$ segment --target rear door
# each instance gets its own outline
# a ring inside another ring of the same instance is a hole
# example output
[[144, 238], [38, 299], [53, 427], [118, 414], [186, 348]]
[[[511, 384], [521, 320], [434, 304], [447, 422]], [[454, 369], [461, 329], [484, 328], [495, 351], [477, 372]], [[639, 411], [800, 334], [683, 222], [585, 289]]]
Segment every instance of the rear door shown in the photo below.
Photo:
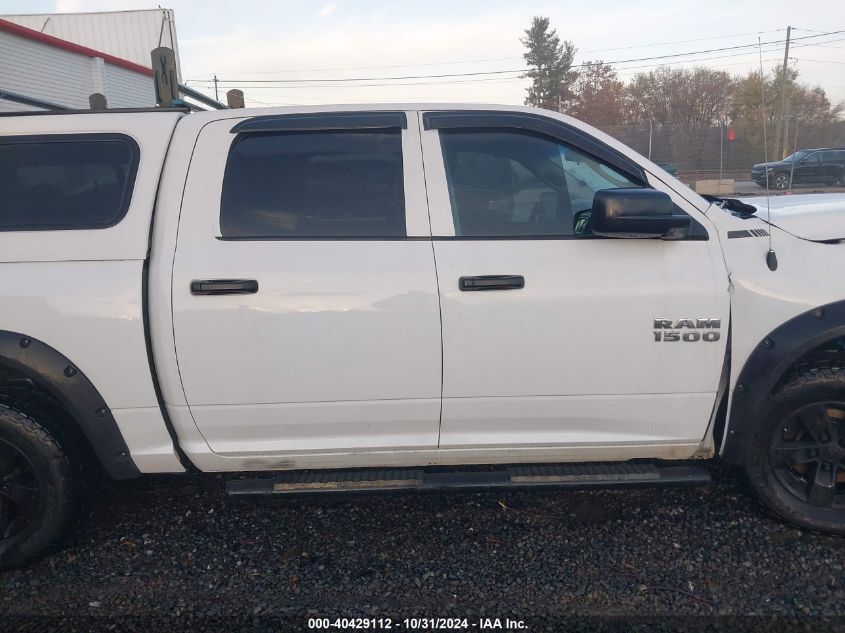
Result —
[[605, 188], [650, 186], [649, 177], [638, 165], [582, 132], [551, 119], [521, 112], [424, 112], [423, 147], [442, 309], [444, 358], [441, 448], [696, 444], [703, 438], [714, 404], [724, 358], [729, 312], [728, 280], [717, 237], [703, 214], [657, 180], [653, 182], [673, 197], [679, 213], [692, 215], [693, 230], [685, 240], [603, 238], [582, 232], [583, 212], [591, 208], [594, 192]]
[[196, 424], [213, 451], [224, 454], [352, 451], [436, 447], [440, 414], [441, 354], [439, 308], [415, 113], [409, 120], [404, 112], [359, 113], [347, 112], [215, 121], [203, 127], [195, 149], [184, 196], [173, 275], [173, 319], [178, 362], [185, 395]]
[[842, 163], [845, 162], [845, 152], [836, 150], [826, 150], [818, 152], [820, 163], [820, 176], [819, 180], [831, 184], [837, 182], [842, 173]]
[[793, 181], [798, 182], [818, 182], [823, 180], [822, 167], [820, 160], [821, 152], [812, 152], [797, 162], [794, 167]]

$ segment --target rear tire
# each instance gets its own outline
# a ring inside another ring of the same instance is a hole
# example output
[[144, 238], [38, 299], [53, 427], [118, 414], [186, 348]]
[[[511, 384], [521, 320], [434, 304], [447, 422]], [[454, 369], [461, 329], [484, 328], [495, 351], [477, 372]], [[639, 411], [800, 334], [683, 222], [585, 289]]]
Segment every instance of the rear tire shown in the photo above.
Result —
[[845, 535], [845, 361], [840, 358], [802, 365], [792, 372], [766, 403], [761, 416], [764, 421], [756, 431], [744, 468], [752, 488], [764, 504], [775, 514], [800, 527], [841, 535]]
[[67, 454], [54, 436], [31, 415], [0, 401], [0, 570], [21, 565], [46, 552], [59, 543], [74, 524], [78, 509], [79, 483]]

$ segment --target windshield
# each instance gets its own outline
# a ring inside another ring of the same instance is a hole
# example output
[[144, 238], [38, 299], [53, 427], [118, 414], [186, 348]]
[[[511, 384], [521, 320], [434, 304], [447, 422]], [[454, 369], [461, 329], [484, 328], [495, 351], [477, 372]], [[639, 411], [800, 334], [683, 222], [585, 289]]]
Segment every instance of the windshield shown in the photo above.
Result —
[[790, 155], [783, 159], [786, 162], [796, 161], [801, 159], [810, 153], [806, 150], [802, 150], [794, 153]]

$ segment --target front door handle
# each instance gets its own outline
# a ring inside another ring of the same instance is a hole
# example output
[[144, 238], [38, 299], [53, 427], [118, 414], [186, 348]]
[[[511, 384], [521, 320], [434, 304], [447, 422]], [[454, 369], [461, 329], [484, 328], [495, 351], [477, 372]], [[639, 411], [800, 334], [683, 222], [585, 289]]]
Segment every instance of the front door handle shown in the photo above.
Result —
[[464, 276], [459, 278], [459, 290], [464, 291], [508, 290], [524, 288], [525, 284], [524, 276], [519, 275], [486, 275], [482, 276]]
[[257, 280], [251, 279], [214, 279], [212, 280], [195, 280], [191, 282], [190, 287], [191, 293], [195, 295], [217, 295], [240, 294], [253, 294], [258, 292], [258, 284]]

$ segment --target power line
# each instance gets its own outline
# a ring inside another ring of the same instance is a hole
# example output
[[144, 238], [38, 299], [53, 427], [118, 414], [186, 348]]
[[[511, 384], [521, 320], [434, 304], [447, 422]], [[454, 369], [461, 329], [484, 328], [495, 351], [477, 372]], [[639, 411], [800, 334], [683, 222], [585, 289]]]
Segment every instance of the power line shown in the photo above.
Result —
[[[409, 83], [375, 83], [371, 84], [357, 83], [342, 85], [336, 82], [326, 85], [289, 85], [275, 86], [271, 85], [251, 86], [251, 90], [262, 89], [300, 89], [321, 88], [378, 87], [412, 86], [427, 85], [453, 85], [485, 83], [506, 83], [522, 81], [525, 77], [496, 77], [462, 79], [438, 81], [425, 81]], [[755, 52], [748, 52], [694, 59], [618, 68], [623, 76], [628, 71], [657, 66], [690, 63], [697, 63], [710, 60], [747, 56]], [[821, 42], [810, 42], [802, 44], [796, 44], [795, 47], [823, 47], [830, 42], [836, 42], [845, 41], [845, 37]], [[833, 35], [844, 31], [823, 32], [819, 37]], [[735, 62], [731, 64], [722, 64], [717, 67], [743, 64], [748, 62]], [[269, 105], [301, 105], [285, 103], [277, 104], [265, 103]], [[780, 61], [777, 59], [765, 59], [766, 63]], [[473, 76], [461, 73], [456, 75], [460, 77]], [[765, 52], [773, 52], [776, 48], [770, 48]], [[816, 61], [823, 62], [827, 60], [806, 60], [812, 62]], [[252, 99], [256, 103], [265, 104], [264, 102]], [[619, 62], [604, 62], [608, 64], [623, 63]], [[772, 42], [771, 47], [780, 42]], [[729, 51], [735, 47], [727, 47]], [[584, 63], [576, 67], [584, 67]], [[792, 58], [799, 62], [799, 58]], [[295, 99], [302, 99], [298, 95]]]
[[[828, 44], [832, 43], [845, 41], [845, 38], [839, 38], [831, 40], [815, 43], [811, 43], [797, 44], [792, 46], [792, 48], [817, 47], [827, 47]], [[842, 48], [840, 47], [831, 47], [834, 48]]]
[[824, 63], [841, 64], [845, 65], [845, 61], [828, 60], [824, 60], [812, 59], [801, 57], [803, 58], [797, 58], [791, 57], [792, 60], [797, 61], [809, 62]]
[[[454, 60], [448, 61], [379, 66], [338, 67], [332, 68], [296, 69], [265, 71], [249, 71], [253, 74], [300, 73], [315, 72], [330, 72], [354, 70], [373, 70], [453, 65], [519, 60], [523, 57], [506, 57], [504, 58], [494, 58], [467, 60]], [[664, 46], [696, 42], [764, 34], [784, 31], [784, 28], [761, 31], [749, 32], [672, 41], [651, 43], [601, 49], [591, 49], [578, 52], [585, 53], [607, 52]], [[190, 81], [200, 80], [202, 76], [190, 77]]]
[[[250, 86], [250, 90], [272, 90], [295, 89], [330, 88], [387, 87], [417, 86], [424, 85], [454, 85], [484, 83], [501, 83], [521, 81], [527, 78], [519, 77], [511, 77], [505, 78], [494, 77], [490, 78], [481, 78], [433, 81], [428, 81], [397, 83], [370, 83], [338, 84], [281, 85], [283, 86], [267, 85]], [[622, 73], [633, 70], [650, 67], [654, 67], [654, 65], [621, 68]], [[735, 57], [735, 55], [706, 58], [698, 61], [703, 61], [728, 57]], [[762, 60], [766, 63], [780, 61], [776, 58]], [[749, 62], [736, 62], [732, 64], [722, 64], [721, 66], [744, 64]], [[660, 65], [680, 64], [686, 62], [676, 61]]]
[[[302, 89], [309, 90], [313, 88], [330, 88], [334, 89], [341, 88], [378, 87], [385, 87], [447, 85], [471, 85], [481, 83], [494, 83], [498, 84], [524, 81], [523, 77], [515, 77], [513, 78], [487, 78], [456, 80], [432, 81], [417, 82], [398, 84], [364, 84], [342, 85], [320, 85], [298, 86], [256, 86], [251, 88], [251, 90], [261, 90]], [[301, 104], [281, 103], [267, 103], [253, 99], [247, 99], [263, 105], [299, 105]], [[766, 63], [779, 61], [779, 58], [771, 58], [762, 60]], [[732, 64], [723, 64], [723, 66], [740, 64], [744, 64], [748, 62], [735, 62]]]
[[[276, 83], [280, 84], [293, 83], [303, 84], [310, 83], [331, 83], [377, 81], [397, 81], [417, 79], [433, 79], [489, 75], [510, 74], [531, 71], [529, 68], [507, 70], [487, 71], [480, 71], [468, 73], [452, 73], [425, 75], [411, 75], [387, 77], [367, 77], [304, 79], [219, 79], [220, 83], [252, 84], [265, 83]], [[745, 49], [758, 46], [757, 44], [747, 44], [694, 51], [606, 62], [610, 65], [662, 59], [667, 59], [732, 50]], [[796, 38], [792, 40], [803, 40], [845, 33], [845, 29], [816, 35], [812, 35]], [[779, 44], [784, 40], [778, 40], [763, 43], [764, 46]], [[572, 65], [572, 68], [581, 68], [587, 64]], [[206, 83], [211, 80], [199, 80]]]
[[719, 39], [727, 39], [733, 37], [738, 37], [778, 32], [787, 30], [782, 28], [780, 29], [774, 29], [765, 31], [749, 32], [731, 35], [715, 36], [668, 42], [655, 43], [611, 48], [580, 51], [585, 53], [600, 52], [608, 52], [620, 50], [627, 50], [641, 48], [669, 45]]
[[[430, 85], [467, 85], [481, 83], [506, 83], [524, 81], [525, 77], [487, 77], [482, 78], [435, 81], [428, 81], [397, 83], [357, 83], [344, 85], [337, 83], [328, 84], [282, 85], [263, 85], [251, 86], [251, 90], [307, 89], [316, 88], [346, 88], [369, 87], [392, 87]], [[689, 60], [685, 60], [619, 68], [619, 77], [634, 74], [626, 71], [688, 63], [692, 61], [696, 63], [718, 59], [739, 57], [756, 54], [755, 51], [749, 52]], [[747, 64], [748, 62], [741, 62], [725, 63], [718, 65], [715, 69], [727, 66]], [[762, 61], [766, 63], [779, 62], [778, 58], [769, 58]], [[777, 49], [772, 48], [765, 52], [772, 52]], [[805, 44], [804, 46], [814, 46], [814, 44]]]
[[[300, 69], [279, 70], [265, 71], [247, 71], [253, 74], [301, 73], [320, 72], [331, 72], [355, 70], [375, 70], [405, 68], [450, 65], [452, 65], [521, 60], [521, 57], [506, 57], [502, 58], [497, 58], [435, 62], [379, 66], [340, 67], [332, 68]], [[198, 76], [191, 79], [193, 81], [198, 81], [203, 80]]]
[[[511, 77], [505, 78], [493, 77], [478, 79], [467, 79], [451, 81], [432, 81], [393, 83], [352, 83], [344, 85], [339, 82], [326, 83], [314, 82], [302, 82], [294, 80], [284, 85], [259, 85], [251, 86], [251, 89], [277, 89], [322, 88], [376, 87], [424, 85], [441, 85], [486, 82], [505, 82], [520, 81], [523, 77]], [[755, 55], [756, 51], [743, 52], [710, 57], [642, 65], [617, 68], [621, 75], [628, 71], [661, 66], [666, 66], [693, 62], [697, 64], [701, 62], [722, 59]], [[771, 47], [764, 52], [773, 52], [780, 47]], [[765, 59], [766, 63], [776, 61], [778, 59]], [[801, 47], [815, 46], [818, 44], [805, 44]], [[523, 72], [521, 71], [494, 71], [498, 72]], [[737, 65], [735, 64], [721, 64], [720, 66]], [[456, 76], [464, 77], [468, 75], [460, 74]], [[748, 62], [737, 62], [740, 64]], [[605, 62], [609, 64], [615, 62]]]

